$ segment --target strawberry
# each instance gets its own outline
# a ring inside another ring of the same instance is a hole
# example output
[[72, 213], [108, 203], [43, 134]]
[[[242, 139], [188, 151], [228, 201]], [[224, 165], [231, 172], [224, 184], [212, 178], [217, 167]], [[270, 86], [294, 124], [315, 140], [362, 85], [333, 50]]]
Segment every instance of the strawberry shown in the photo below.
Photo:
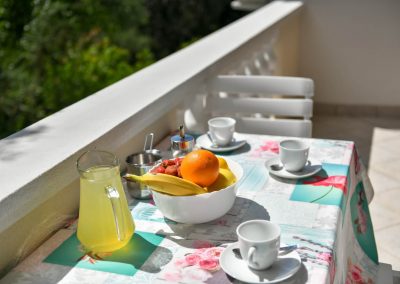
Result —
[[168, 166], [165, 170], [165, 174], [173, 175], [174, 176], [178, 176], [178, 170], [176, 165], [172, 165]]
[[174, 159], [174, 161], [175, 165], [180, 166], [182, 162], [183, 158], [178, 158], [180, 157]]
[[173, 160], [163, 160], [161, 164], [163, 166], [165, 167], [163, 168], [167, 168], [168, 166], [175, 165], [175, 161]]
[[165, 173], [165, 168], [161, 165], [157, 167], [152, 170], [151, 171], [152, 174], [163, 173]]

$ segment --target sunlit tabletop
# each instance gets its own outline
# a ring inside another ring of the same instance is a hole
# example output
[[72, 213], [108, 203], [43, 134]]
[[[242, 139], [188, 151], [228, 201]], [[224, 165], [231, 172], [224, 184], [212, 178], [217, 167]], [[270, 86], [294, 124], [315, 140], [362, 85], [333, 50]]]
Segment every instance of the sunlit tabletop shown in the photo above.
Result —
[[[254, 219], [265, 219], [279, 224], [282, 232], [281, 243], [298, 245], [297, 251], [302, 261], [301, 268], [284, 283], [374, 283], [378, 272], [378, 258], [368, 204], [374, 194], [353, 142], [349, 141], [310, 139], [310, 158], [322, 162], [322, 170], [315, 175], [304, 179], [290, 180], [273, 176], [268, 172], [265, 162], [278, 156], [278, 144], [284, 137], [243, 134], [236, 134], [236, 139], [246, 140], [246, 144], [238, 149], [220, 154], [241, 164], [244, 170], [244, 176], [239, 183], [237, 198], [233, 207], [226, 215], [212, 222], [196, 225], [180, 224], [164, 218], [152, 200], [140, 201], [129, 198], [130, 208], [137, 228], [131, 241], [126, 247], [101, 259], [94, 259], [81, 252], [76, 234], [76, 222], [59, 231], [2, 279], [1, 283], [169, 283], [224, 283], [239, 282], [224, 272], [219, 265], [219, 258], [227, 245], [237, 241], [236, 228], [243, 221]], [[170, 141], [166, 138], [158, 147], [167, 150]]]

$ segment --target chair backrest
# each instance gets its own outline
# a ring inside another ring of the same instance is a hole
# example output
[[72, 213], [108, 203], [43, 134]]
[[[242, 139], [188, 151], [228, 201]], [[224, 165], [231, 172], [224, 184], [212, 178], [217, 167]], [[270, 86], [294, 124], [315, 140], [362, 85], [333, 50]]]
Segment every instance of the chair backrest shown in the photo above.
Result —
[[229, 116], [233, 117], [237, 120], [237, 124], [236, 128], [238, 132], [261, 134], [304, 137], [311, 137], [312, 125], [311, 120], [313, 103], [312, 99], [314, 91], [314, 84], [312, 80], [307, 78], [272, 76], [259, 76], [221, 75], [209, 81], [207, 85], [207, 90], [208, 94], [204, 98], [198, 97], [193, 106], [185, 115], [185, 123], [189, 129], [196, 128], [196, 124], [201, 124], [206, 127], [208, 118], [216, 116]]

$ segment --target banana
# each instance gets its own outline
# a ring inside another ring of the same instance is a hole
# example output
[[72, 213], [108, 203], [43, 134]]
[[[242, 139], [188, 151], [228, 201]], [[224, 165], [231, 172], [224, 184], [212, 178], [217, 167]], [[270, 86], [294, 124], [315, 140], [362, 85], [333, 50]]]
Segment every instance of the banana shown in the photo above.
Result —
[[159, 173], [155, 174], [147, 173], [145, 175], [139, 176], [131, 174], [127, 174], [123, 177], [130, 181], [135, 181], [144, 184], [161, 193], [165, 193], [170, 195], [179, 196], [195, 195], [205, 193], [207, 193], [207, 190], [194, 183], [175, 176]]
[[206, 188], [208, 192], [216, 191], [227, 187], [236, 182], [236, 178], [234, 174], [232, 173], [230, 169], [220, 168], [219, 171], [219, 175], [217, 179], [213, 184]]
[[217, 157], [217, 158], [219, 161], [219, 168], [222, 169], [228, 169], [229, 171], [229, 167], [225, 159], [221, 157]]

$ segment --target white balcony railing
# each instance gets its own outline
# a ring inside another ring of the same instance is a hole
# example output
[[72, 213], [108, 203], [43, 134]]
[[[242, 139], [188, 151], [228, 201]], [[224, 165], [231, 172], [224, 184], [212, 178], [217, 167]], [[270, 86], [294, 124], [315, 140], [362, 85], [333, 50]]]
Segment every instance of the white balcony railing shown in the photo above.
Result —
[[207, 79], [218, 74], [255, 72], [282, 75], [296, 75], [298, 58], [298, 16], [302, 3], [277, 1], [208, 36], [186, 48], [62, 110], [5, 139], [0, 141], [0, 178], [2, 187], [0, 193], [0, 271], [4, 272], [29, 253], [69, 218], [77, 216], [79, 192], [78, 174], [75, 168], [75, 162], [79, 154], [88, 149], [99, 148], [114, 152], [121, 160], [124, 168], [123, 158], [129, 154], [141, 150], [145, 133], [152, 132], [156, 133], [156, 139], [160, 139], [178, 126], [182, 110], [193, 100], [193, 96], [204, 89]]

